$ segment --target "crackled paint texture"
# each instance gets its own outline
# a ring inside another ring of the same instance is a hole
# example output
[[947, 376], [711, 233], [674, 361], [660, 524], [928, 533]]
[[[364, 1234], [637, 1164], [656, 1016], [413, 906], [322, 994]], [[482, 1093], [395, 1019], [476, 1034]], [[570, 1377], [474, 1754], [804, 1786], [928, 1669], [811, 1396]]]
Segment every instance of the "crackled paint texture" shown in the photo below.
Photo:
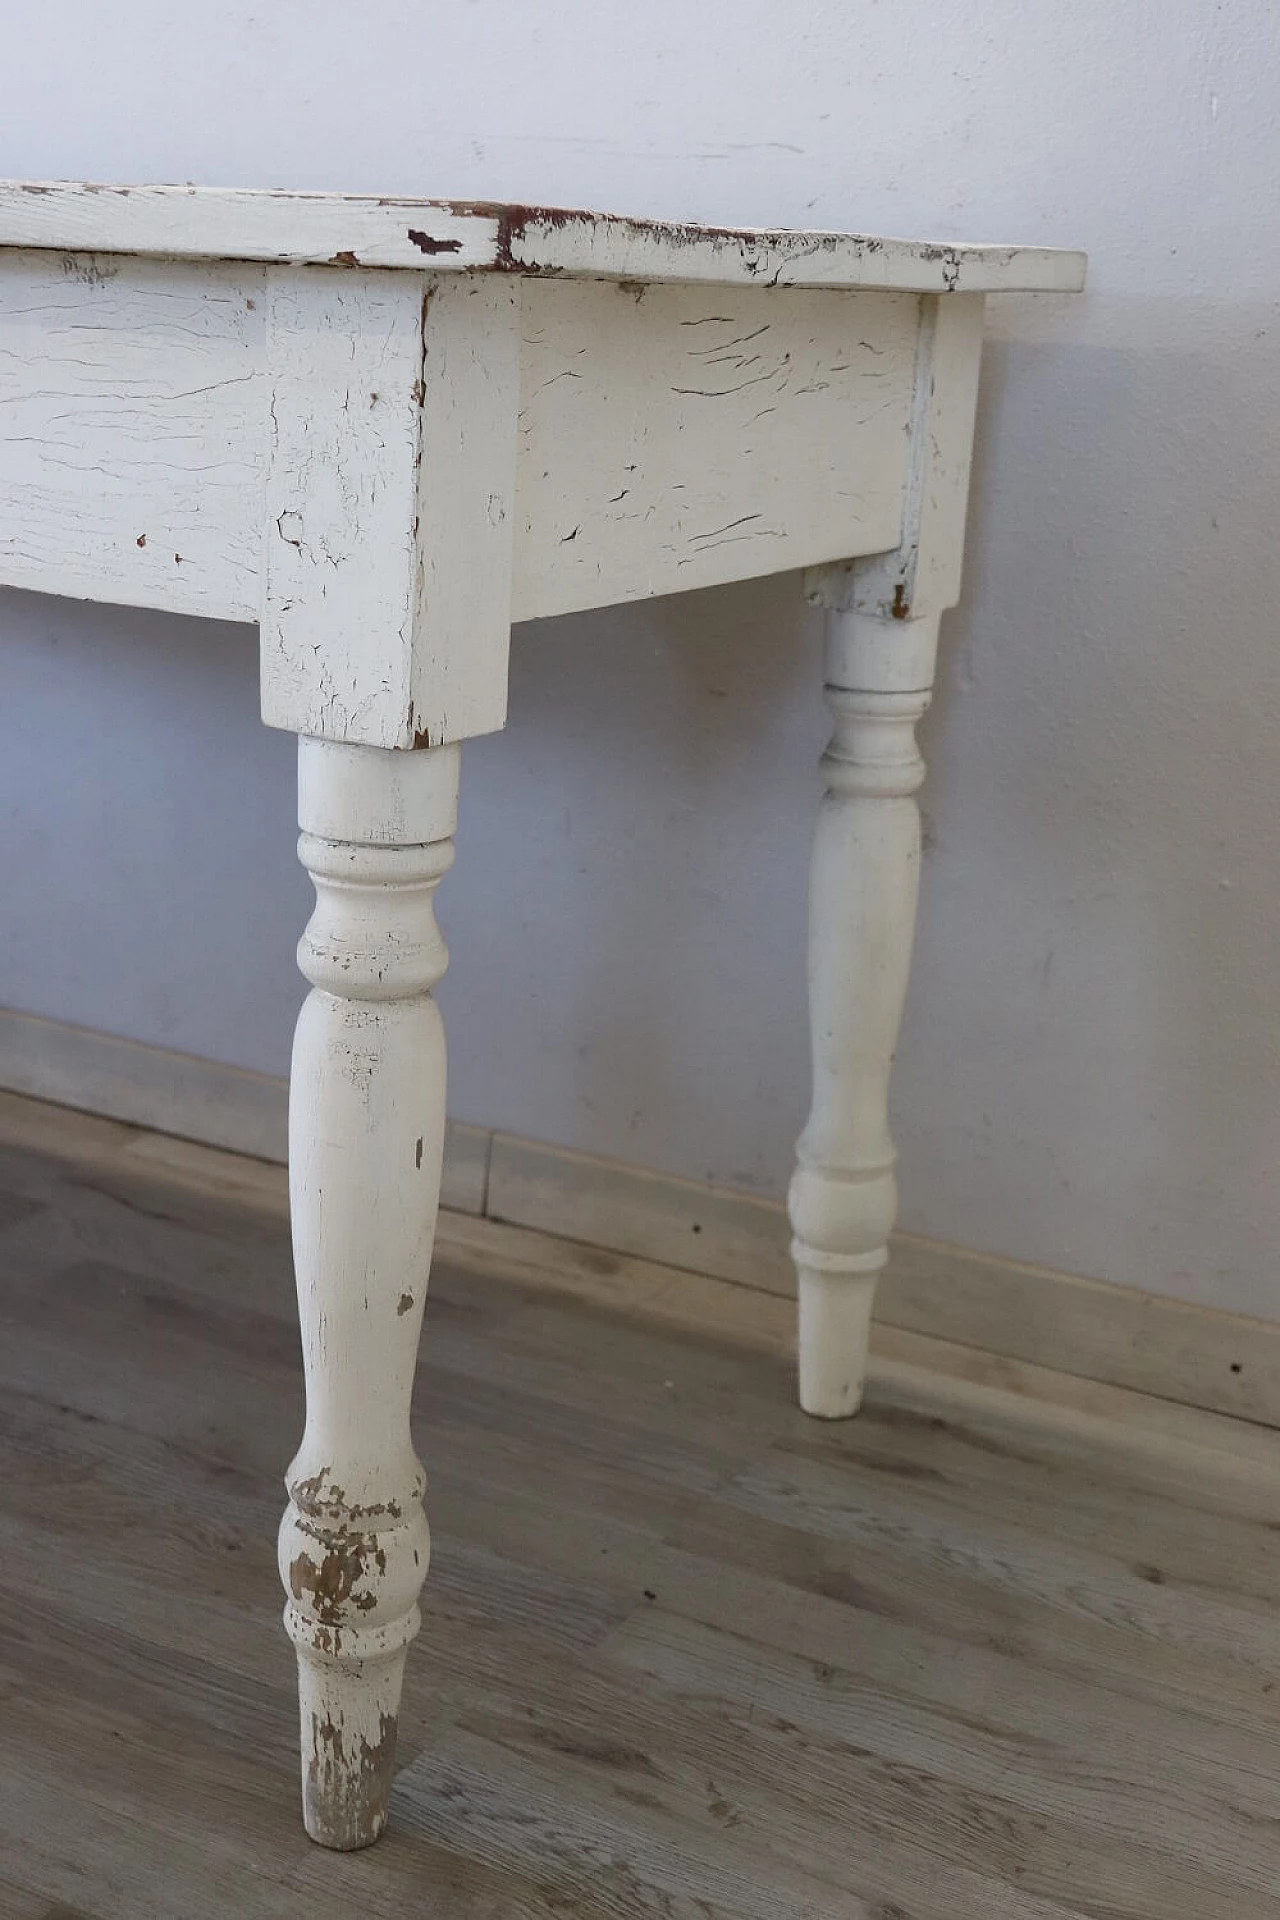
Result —
[[[76, 61], [66, 61], [67, 5], [32, 14], [0, 72], [0, 173], [352, 188], [614, 207], [657, 215], [1086, 246], [1089, 295], [991, 305], [964, 601], [944, 623], [940, 691], [920, 734], [929, 768], [919, 940], [893, 1098], [904, 1225], [962, 1243], [1280, 1318], [1273, 1249], [1280, 1243], [1280, 834], [1280, 656], [1275, 643], [1280, 392], [1274, 214], [1280, 57], [1268, 6], [1137, 0], [1130, 6], [796, 0], [783, 22], [776, 5], [522, 8], [501, 0], [415, 17], [383, 0], [362, 8], [359, 35], [336, 0], [264, 10], [216, 3], [194, 15], [134, 1], [96, 14], [75, 8]], [[458, 1117], [780, 1196], [807, 1099], [802, 900], [823, 740], [816, 618], [785, 580], [551, 623], [516, 636], [510, 732], [466, 750], [458, 863], [439, 896], [454, 965], [440, 995], [451, 1035], [451, 1106]], [[298, 1000], [292, 953], [309, 894], [293, 856], [293, 743], [259, 731], [253, 635], [9, 594], [0, 601], [5, 922], [0, 999], [34, 1011], [281, 1073]], [[424, 71], [450, 77], [421, 111]]]

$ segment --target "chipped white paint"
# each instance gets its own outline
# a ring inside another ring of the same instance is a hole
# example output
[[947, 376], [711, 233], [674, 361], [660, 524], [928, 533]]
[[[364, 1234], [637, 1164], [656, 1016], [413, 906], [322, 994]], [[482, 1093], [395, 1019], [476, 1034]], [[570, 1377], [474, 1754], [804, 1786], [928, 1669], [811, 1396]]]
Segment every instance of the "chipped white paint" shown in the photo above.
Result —
[[6, 584], [218, 617], [246, 618], [256, 609], [261, 549], [261, 470], [269, 397], [263, 354], [263, 272], [256, 268], [221, 272], [206, 265], [0, 251], [0, 577]]
[[1075, 291], [1082, 285], [1084, 255], [1061, 250], [966, 246], [821, 232], [711, 229], [577, 214], [536, 213], [516, 231], [507, 249], [513, 269], [640, 281], [696, 281], [713, 284], [903, 290], [924, 293], [999, 291], [1008, 288]]
[[304, 1808], [308, 1831], [321, 1842], [344, 1849], [369, 1843], [385, 1823], [405, 1648], [419, 1627], [417, 1597], [427, 1569], [429, 1542], [422, 1501], [425, 1478], [409, 1437], [409, 1407], [435, 1228], [444, 1134], [445, 1052], [442, 1023], [431, 994], [448, 958], [434, 918], [434, 888], [452, 861], [459, 750], [400, 754], [303, 739], [299, 759], [300, 857], [316, 884], [317, 906], [299, 948], [299, 963], [312, 988], [299, 1017], [290, 1084], [290, 1198], [307, 1382], [307, 1431], [287, 1477], [290, 1499], [280, 1533], [279, 1564], [289, 1597], [285, 1617], [299, 1660]]
[[265, 723], [316, 736], [391, 746], [406, 745], [414, 630], [416, 565], [413, 510], [420, 443], [424, 289], [403, 275], [273, 272], [268, 289], [267, 350], [271, 366], [270, 436], [263, 504], [264, 558], [260, 620], [262, 711]]
[[601, 605], [896, 547], [901, 531], [919, 301], [910, 294], [844, 295], [812, 291], [535, 282], [525, 295], [515, 600], [516, 617]]
[[816, 604], [846, 607], [893, 619], [942, 611], [955, 604], [960, 592], [964, 528], [981, 352], [983, 298], [976, 296], [923, 302], [918, 340], [910, 456], [901, 544], [847, 569], [819, 569], [807, 585]]
[[204, 265], [79, 256], [0, 252], [0, 389], [32, 432], [0, 436], [0, 581], [262, 624], [263, 718], [284, 729], [390, 747], [470, 737], [503, 724], [509, 622], [896, 548], [901, 529], [919, 299], [908, 294], [617, 285], [484, 277]]
[[460, 740], [497, 729], [506, 721], [508, 645], [512, 618], [517, 436], [520, 366], [520, 301], [518, 285], [501, 280], [478, 279], [437, 282], [425, 318], [422, 419], [415, 520], [418, 573], [415, 584], [416, 624], [406, 739], [415, 744]]
[[726, 229], [623, 218], [591, 212], [494, 204], [230, 189], [0, 181], [0, 245], [187, 257], [455, 271], [474, 270], [636, 280], [901, 289], [920, 292], [1027, 290], [1077, 291], [1083, 282], [1084, 255], [1064, 250], [942, 244], [836, 233]]
[[446, 965], [432, 898], [453, 851], [458, 741], [503, 724], [509, 620], [819, 563], [809, 590], [830, 607], [827, 679], [835, 725], [814, 852], [810, 931], [815, 1100], [792, 1190], [804, 1406], [825, 1416], [853, 1412], [861, 1391], [868, 1317], [895, 1205], [886, 1091], [911, 950], [919, 846], [913, 725], [929, 699], [939, 613], [957, 591], [984, 289], [1078, 285], [1080, 257], [814, 235], [733, 234], [574, 214], [312, 196], [19, 186], [0, 188], [0, 581], [260, 621], [264, 718], [300, 735], [300, 851], [318, 896], [298, 957], [312, 988], [297, 1025], [290, 1105], [290, 1183], [309, 1404], [279, 1549], [300, 1673], [304, 1798], [308, 1831], [337, 1848], [367, 1844], [385, 1823], [400, 1685], [429, 1545], [407, 1415], [440, 1187], [445, 1045], [431, 990]]
[[438, 283], [403, 274], [277, 269], [269, 277], [267, 343], [271, 387], [270, 440], [264, 496], [265, 562], [261, 611], [263, 717], [267, 724], [314, 736], [391, 747], [438, 744], [498, 729], [505, 719], [517, 369], [517, 309], [509, 284], [461, 279]]

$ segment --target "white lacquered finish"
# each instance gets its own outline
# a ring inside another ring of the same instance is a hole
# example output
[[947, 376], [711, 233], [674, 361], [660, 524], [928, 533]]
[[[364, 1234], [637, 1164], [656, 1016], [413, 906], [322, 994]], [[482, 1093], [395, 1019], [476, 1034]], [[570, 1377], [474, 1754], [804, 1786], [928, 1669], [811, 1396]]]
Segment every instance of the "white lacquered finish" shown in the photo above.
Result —
[[852, 1414], [861, 1396], [868, 1322], [896, 1206], [887, 1089], [909, 967], [919, 865], [915, 724], [929, 701], [940, 615], [958, 593], [985, 292], [1078, 288], [1082, 257], [1036, 249], [943, 246], [854, 235], [731, 231], [522, 207], [336, 196], [16, 183], [0, 186], [0, 583], [259, 623], [263, 719], [300, 736], [300, 853], [317, 893], [298, 959], [312, 988], [298, 1022], [290, 1097], [290, 1186], [308, 1411], [279, 1540], [288, 1629], [298, 1651], [305, 1825], [328, 1847], [365, 1846], [385, 1824], [402, 1676], [429, 1559], [423, 1471], [409, 1437], [409, 1404], [438, 1204], [445, 1107], [445, 1043], [431, 991], [446, 966], [432, 898], [453, 854], [459, 743], [504, 724], [511, 621], [802, 567], [827, 616], [826, 695], [833, 722], [812, 862], [809, 943], [814, 1098], [789, 1199], [799, 1286], [801, 1403], [826, 1418]]

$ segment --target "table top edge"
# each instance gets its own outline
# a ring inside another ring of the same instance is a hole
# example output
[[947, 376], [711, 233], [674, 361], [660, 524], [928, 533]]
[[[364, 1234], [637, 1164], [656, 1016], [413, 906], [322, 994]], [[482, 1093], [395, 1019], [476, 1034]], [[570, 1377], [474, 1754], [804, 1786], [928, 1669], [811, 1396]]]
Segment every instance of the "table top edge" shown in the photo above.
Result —
[[724, 227], [512, 203], [173, 185], [136, 186], [56, 181], [0, 181], [0, 250], [11, 248], [364, 268], [503, 272], [527, 277], [554, 276], [925, 292], [1078, 291], [1084, 281], [1085, 255], [1067, 249], [911, 240], [848, 232]]

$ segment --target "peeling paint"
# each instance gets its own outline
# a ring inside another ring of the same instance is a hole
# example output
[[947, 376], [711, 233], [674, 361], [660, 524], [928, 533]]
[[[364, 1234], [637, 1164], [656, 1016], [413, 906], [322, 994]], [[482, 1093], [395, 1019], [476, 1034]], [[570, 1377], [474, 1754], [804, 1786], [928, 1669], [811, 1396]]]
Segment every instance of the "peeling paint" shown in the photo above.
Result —
[[353, 1850], [373, 1843], [385, 1828], [394, 1769], [397, 1724], [394, 1716], [381, 1714], [378, 1738], [372, 1742], [360, 1737], [349, 1751], [343, 1728], [331, 1718], [313, 1714], [304, 1790], [304, 1813], [308, 1831], [325, 1845], [341, 1850]]
[[366, 1577], [366, 1560], [381, 1558], [385, 1567], [385, 1553], [372, 1548], [365, 1535], [341, 1533], [329, 1536], [329, 1546], [318, 1562], [309, 1554], [300, 1552], [289, 1565], [290, 1590], [295, 1601], [309, 1606], [321, 1624], [335, 1627], [343, 1624], [348, 1606], [365, 1613], [377, 1606], [377, 1594], [370, 1592], [356, 1592], [357, 1585]]
[[430, 256], [460, 252], [463, 243], [459, 238], [443, 239], [434, 238], [420, 230], [411, 228], [407, 230], [407, 238], [423, 253]]
[[292, 1499], [300, 1514], [312, 1521], [329, 1521], [339, 1526], [381, 1518], [399, 1521], [403, 1516], [402, 1504], [396, 1499], [364, 1504], [349, 1502], [344, 1488], [332, 1482], [331, 1469], [327, 1465], [313, 1475], [292, 1483], [289, 1489]]

